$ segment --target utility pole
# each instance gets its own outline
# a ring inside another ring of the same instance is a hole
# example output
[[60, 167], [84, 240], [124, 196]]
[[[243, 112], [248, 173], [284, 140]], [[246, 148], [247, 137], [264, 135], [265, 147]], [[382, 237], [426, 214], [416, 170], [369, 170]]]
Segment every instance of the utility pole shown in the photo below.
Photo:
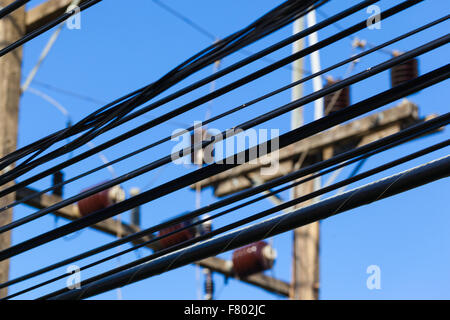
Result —
[[[19, 103], [21, 92], [21, 79], [22, 49], [18, 48], [12, 52], [0, 58], [0, 158], [12, 152], [16, 149], [17, 139]], [[17, 40], [23, 36], [25, 32], [25, 10], [23, 7], [0, 20], [0, 47], [4, 47]], [[9, 260], [0, 262], [0, 283], [6, 282], [9, 277]], [[7, 232], [0, 235], [0, 251], [10, 247], [11, 241], [11, 233]], [[8, 209], [0, 214], [0, 225], [4, 225], [9, 224], [12, 220], [12, 209]], [[1, 198], [0, 199], [0, 206], [4, 206], [15, 201], [15, 194], [13, 193]], [[4, 7], [15, 1], [13, 0], [0, 0], [0, 6]], [[7, 288], [0, 290], [0, 298], [7, 296]]]
[[[367, 115], [361, 118], [337, 125], [280, 149], [272, 156], [277, 158], [279, 165], [278, 171], [270, 175], [262, 175], [261, 170], [265, 164], [245, 163], [226, 171], [205, 179], [200, 182], [202, 188], [213, 187], [215, 196], [219, 198], [228, 196], [267, 182], [297, 171], [303, 167], [307, 167], [317, 162], [325, 160], [342, 153], [394, 134], [412, 125], [431, 119], [436, 116], [432, 114], [425, 117], [419, 117], [419, 111], [417, 105], [405, 99], [400, 103], [392, 108]], [[315, 300], [319, 298], [319, 266], [320, 232], [319, 221], [294, 230], [292, 269], [292, 280], [289, 286], [289, 295], [290, 299]], [[308, 194], [321, 188], [319, 179], [314, 179], [292, 188], [291, 197], [295, 199]], [[303, 125], [303, 116], [302, 109], [298, 108], [291, 113], [291, 128], [294, 129]], [[299, 59], [293, 63], [292, 82], [298, 81], [303, 78], [303, 61]], [[314, 120], [322, 118], [324, 114], [324, 98], [314, 100]], [[315, 51], [310, 54], [312, 74], [321, 71], [319, 52]], [[292, 101], [298, 100], [303, 97], [303, 88], [300, 84], [292, 88]], [[322, 90], [323, 84], [320, 76], [316, 76], [312, 80], [314, 92]], [[303, 29], [304, 20], [299, 18], [294, 24], [294, 34], [300, 33]], [[303, 38], [293, 44], [293, 54], [303, 50], [304, 45]], [[316, 24], [315, 12], [311, 11], [306, 17], [309, 28]], [[308, 206], [320, 199], [316, 198], [283, 211]], [[313, 33], [308, 36], [310, 47], [318, 42], [317, 33]], [[276, 205], [283, 204], [283, 199], [279, 196], [272, 196], [268, 198]], [[332, 106], [335, 102], [331, 102], [328, 106]], [[197, 184], [191, 186], [194, 190]]]
[[[417, 106], [406, 100], [398, 106], [333, 128], [298, 142], [293, 145], [280, 150], [280, 171], [274, 176], [259, 176], [260, 166], [245, 164], [200, 182], [201, 188], [213, 186], [215, 195], [221, 197], [249, 188], [255, 180], [260, 184], [308, 165], [323, 158], [327, 158], [354, 147], [366, 144], [397, 132], [413, 124], [430, 119], [433, 115], [420, 119]], [[239, 280], [272, 292], [295, 299], [317, 299], [319, 287], [319, 223], [314, 223], [294, 230], [294, 244], [292, 285], [280, 280], [260, 273]], [[20, 48], [0, 58], [0, 158], [16, 149], [18, 113], [20, 94], [22, 51]], [[0, 20], [0, 48], [39, 28], [66, 11], [72, 0], [51, 0], [43, 3], [26, 12], [22, 7], [12, 14]], [[0, 199], [0, 206], [4, 206], [18, 200], [26, 199], [25, 204], [40, 209], [46, 208], [62, 201], [61, 195], [44, 194], [35, 198], [29, 198], [30, 194], [35, 194], [37, 190], [23, 188], [12, 194]], [[92, 227], [102, 232], [116, 236], [119, 226], [123, 237], [139, 231], [138, 220], [132, 220], [136, 224], [128, 225], [113, 219], [108, 219], [98, 223]], [[217, 257], [211, 257], [197, 262], [201, 267], [230, 277], [235, 277], [232, 269], [227, 262]], [[52, 213], [71, 220], [77, 220], [80, 216], [76, 205], [69, 205]], [[310, 193], [317, 187], [317, 182], [312, 181], [295, 187], [291, 195], [295, 198]], [[300, 108], [292, 112], [291, 128], [296, 128], [303, 125], [303, 114]], [[303, 78], [303, 60], [299, 59], [294, 63], [293, 82]], [[0, 283], [7, 282], [9, 273], [9, 261], [2, 261], [0, 265]], [[0, 213], [0, 226], [12, 222], [12, 209]], [[0, 251], [10, 246], [11, 241], [9, 232], [0, 235]], [[292, 90], [292, 101], [303, 97], [303, 86], [299, 85]], [[304, 19], [295, 22], [294, 33], [303, 30]], [[304, 46], [304, 40], [301, 39], [294, 44], [294, 52], [300, 51]], [[316, 103], [315, 118], [323, 116], [323, 108]], [[313, 81], [315, 91], [320, 90], [321, 80], [316, 77]], [[315, 57], [316, 61], [312, 67], [313, 74], [320, 69], [320, 62]], [[0, 0], [0, 6], [4, 7], [15, 0]], [[315, 16], [308, 16], [308, 26], [315, 24]], [[317, 35], [310, 37], [310, 46], [317, 42]], [[7, 289], [1, 289], [0, 298], [7, 295]], [[150, 238], [136, 240], [136, 245]], [[307, 206], [312, 202], [306, 202], [300, 206]], [[148, 244], [148, 248], [153, 250], [153, 244]], [[283, 200], [273, 197], [277, 203]], [[89, 0], [80, 0], [83, 3]]]
[[[5, 156], [16, 149], [16, 144], [18, 124], [18, 109], [21, 92], [21, 75], [22, 51], [20, 48], [0, 58], [0, 157]], [[17, 10], [12, 14], [0, 20], [0, 48], [43, 26], [59, 16], [65, 13], [72, 0], [51, 0], [40, 4], [26, 11], [23, 7]], [[289, 283], [261, 274], [257, 274], [239, 280], [269, 291], [286, 296], [289, 292]], [[107, 219], [93, 226], [95, 230], [116, 236], [118, 226], [122, 231], [122, 236], [130, 235], [140, 230], [139, 226], [126, 224], [113, 219]], [[226, 261], [214, 256], [197, 262], [197, 264], [214, 272], [220, 273], [228, 277], [235, 277]], [[30, 206], [39, 209], [43, 209], [62, 201], [62, 196], [45, 194], [39, 197], [28, 199], [25, 203]], [[28, 188], [24, 188], [6, 197], [0, 199], [0, 205], [4, 206], [18, 200], [26, 198], [39, 191]], [[71, 220], [77, 220], [80, 216], [76, 205], [71, 205], [58, 210], [52, 214]], [[6, 282], [9, 277], [9, 261], [0, 262], [0, 283]], [[0, 251], [11, 246], [10, 232], [0, 235]], [[8, 224], [12, 221], [12, 209], [0, 213], [0, 226]], [[14, 0], [0, 0], [0, 6], [4, 7]], [[0, 298], [7, 295], [7, 289], [1, 289]], [[135, 242], [137, 244], [150, 239], [146, 237]], [[152, 244], [148, 244], [148, 249], [154, 249]], [[81, 0], [81, 5], [89, 0]], [[132, 220], [136, 223], [139, 220]]]
[[[297, 300], [316, 300], [318, 297], [319, 269], [318, 261], [319, 229], [319, 223], [317, 222], [293, 230], [293, 242], [292, 277], [290, 299]], [[295, 199], [309, 193], [313, 192], [316, 188], [317, 181], [312, 180], [292, 188], [291, 194], [291, 198]], [[291, 128], [296, 129], [304, 124], [303, 113], [303, 108], [298, 108], [292, 112]], [[293, 63], [293, 72], [292, 81], [294, 82], [303, 78], [303, 72], [304, 62], [302, 58]], [[292, 88], [292, 101], [300, 99], [303, 95], [303, 88], [301, 84]], [[307, 148], [303, 155], [293, 164], [296, 169], [301, 168], [305, 161], [309, 161]], [[304, 19], [300, 18], [294, 24], [294, 34], [301, 32], [304, 28]], [[293, 44], [293, 53], [301, 51], [304, 47], [304, 39], [301, 39]], [[311, 205], [315, 200], [310, 200], [296, 206], [295, 209]], [[321, 81], [320, 77], [315, 77], [313, 81]], [[320, 113], [316, 109], [315, 118]]]
[[[20, 47], [0, 58], [0, 158], [16, 150], [18, 126], [18, 118], [21, 88], [22, 47]], [[24, 5], [7, 16], [3, 17], [0, 21], [0, 48], [3, 48], [19, 39], [28, 33], [41, 27], [56, 17], [64, 13], [71, 0], [58, 0], [56, 1], [47, 1], [26, 12]], [[6, 282], [9, 277], [9, 260], [0, 262], [0, 283]], [[11, 246], [11, 232], [9, 231], [0, 235], [0, 251]], [[9, 209], [0, 214], [0, 226], [8, 224], [12, 221], [13, 210]], [[0, 206], [5, 206], [15, 201], [16, 195], [13, 193], [1, 198], [0, 199]], [[14, 2], [14, 0], [0, 0], [0, 7], [4, 7]], [[0, 298], [7, 296], [7, 289], [0, 289]], [[4, 185], [4, 188], [8, 187], [14, 182]], [[4, 169], [0, 174], [3, 173], [11, 167]]]

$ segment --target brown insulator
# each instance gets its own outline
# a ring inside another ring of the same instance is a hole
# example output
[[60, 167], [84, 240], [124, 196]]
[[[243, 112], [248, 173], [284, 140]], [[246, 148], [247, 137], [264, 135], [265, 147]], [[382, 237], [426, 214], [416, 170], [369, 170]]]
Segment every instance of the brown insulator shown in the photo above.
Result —
[[[212, 143], [205, 148], [197, 148], [191, 152], [190, 157], [191, 155], [191, 164], [202, 165], [210, 163], [214, 160], [208, 158], [215, 157]], [[202, 128], [197, 128], [191, 135], [191, 147], [196, 145], [200, 145], [206, 141], [210, 141], [212, 135], [206, 130]]]
[[[108, 207], [114, 204], [125, 200], [125, 192], [120, 186], [116, 185], [108, 189], [101, 191], [86, 198], [82, 199], [78, 202], [78, 208], [81, 216], [86, 216], [94, 212]], [[88, 190], [86, 189], [81, 192]]]
[[[394, 66], [390, 70], [391, 87], [397, 86], [403, 83], [414, 79], [418, 77], [419, 73], [418, 68], [418, 59], [414, 58]], [[400, 55], [401, 53], [394, 52], [394, 57]]]
[[259, 241], [254, 243], [240, 248], [234, 251], [232, 256], [233, 268], [235, 274], [240, 277], [244, 277], [267, 270], [272, 268], [276, 257], [276, 251], [268, 244], [264, 241]]
[[[161, 249], [167, 248], [188, 240], [196, 236], [196, 231], [195, 227], [192, 227], [173, 234], [169, 236], [163, 238], [159, 240], [159, 244]], [[190, 225], [194, 222], [190, 220], [191, 221], [186, 221], [166, 228], [159, 231], [158, 238], [175, 231]]]
[[[324, 110], [325, 115], [331, 114], [331, 113], [339, 111], [349, 106], [350, 104], [350, 87], [348, 86], [329, 94], [324, 97]], [[326, 87], [330, 86], [340, 81], [341, 80], [335, 80], [328, 76]]]

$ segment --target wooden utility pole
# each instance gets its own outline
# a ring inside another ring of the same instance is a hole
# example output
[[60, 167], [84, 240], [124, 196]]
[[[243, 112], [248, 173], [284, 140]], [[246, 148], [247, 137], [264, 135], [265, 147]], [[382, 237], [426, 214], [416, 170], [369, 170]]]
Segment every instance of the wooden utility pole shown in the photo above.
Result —
[[[18, 122], [18, 109], [21, 92], [20, 88], [21, 80], [22, 48], [20, 48], [0, 58], [0, 158], [10, 153], [16, 149]], [[38, 29], [64, 13], [72, 0], [51, 0], [38, 5], [25, 12], [25, 8], [20, 8], [10, 15], [0, 20], [0, 49], [26, 34]], [[261, 274], [257, 274], [239, 280], [277, 294], [287, 296], [289, 292], [289, 283]], [[119, 224], [124, 236], [132, 234], [140, 230], [137, 226], [121, 223], [113, 219], [108, 219], [93, 226], [96, 230], [116, 236]], [[235, 276], [226, 261], [216, 257], [213, 257], [197, 262], [200, 266], [229, 277]], [[59, 196], [45, 194], [39, 197], [27, 200], [26, 204], [39, 209], [45, 208], [63, 200]], [[0, 199], [0, 206], [4, 206], [16, 200], [20, 200], [38, 191], [27, 188], [23, 188], [12, 194]], [[58, 210], [52, 214], [72, 220], [79, 219], [78, 208], [74, 204]], [[0, 265], [0, 283], [6, 282], [9, 277], [9, 261], [2, 261]], [[9, 247], [11, 243], [10, 232], [0, 235], [0, 251]], [[12, 209], [0, 213], [0, 226], [8, 224], [12, 221]], [[0, 0], [0, 6], [4, 7], [14, 0]], [[7, 289], [1, 289], [0, 298], [7, 295]], [[137, 244], [149, 239], [148, 236], [135, 242]], [[153, 244], [146, 246], [153, 250]], [[89, 0], [81, 0], [81, 5]]]
[[[256, 274], [245, 278], [238, 278], [238, 280], [279, 295], [285, 296], [289, 296], [289, 283], [263, 274]], [[44, 194], [39, 197], [31, 198], [30, 200], [30, 195], [35, 194], [38, 190], [27, 188], [23, 188], [16, 191], [16, 200], [22, 200], [26, 198], [25, 204], [37, 209], [41, 209], [46, 208], [58, 203], [64, 199], [54, 194]], [[110, 235], [116, 236], [117, 232], [117, 226], [120, 222], [124, 237], [140, 231], [139, 226], [126, 224], [115, 219], [110, 218], [102, 221], [92, 226], [92, 228]], [[195, 263], [199, 266], [221, 274], [228, 278], [237, 278], [227, 261], [216, 257], [211, 257]], [[76, 204], [73, 204], [52, 212], [56, 216], [71, 220], [76, 220], [81, 217]], [[138, 245], [151, 239], [147, 235], [134, 241], [133, 244]], [[152, 250], [156, 249], [155, 243], [146, 244], [146, 247]]]
[[[22, 56], [22, 49], [18, 48], [12, 52], [0, 58], [0, 158], [16, 150], [19, 105], [21, 90], [20, 91]], [[25, 12], [24, 8], [20, 8], [10, 15], [0, 20], [0, 47], [2, 48], [17, 40], [23, 36], [25, 32]], [[0, 283], [7, 281], [9, 277], [9, 260], [0, 262]], [[10, 231], [0, 235], [0, 250], [10, 247], [11, 241]], [[12, 220], [12, 209], [8, 209], [0, 214], [0, 225], [9, 224]], [[10, 194], [0, 199], [0, 206], [2, 207], [14, 201], [16, 195]], [[13, 0], [0, 0], [0, 6], [4, 7], [15, 1]], [[7, 296], [7, 288], [0, 290], [0, 298]]]
[[[201, 182], [202, 189], [213, 185], [216, 196], [221, 197], [251, 187], [253, 182], [263, 183], [293, 171], [318, 160], [317, 155], [326, 158], [355, 146], [369, 143], [399, 131], [408, 126], [426, 120], [418, 117], [417, 106], [405, 100], [399, 106], [328, 130], [281, 149], [279, 154], [280, 170], [272, 176], [259, 176], [260, 164], [245, 164], [207, 179]], [[259, 287], [266, 290], [295, 299], [317, 299], [319, 284], [318, 252], [319, 224], [315, 223], [295, 230], [294, 237], [293, 281], [291, 285], [285, 282], [263, 274], [256, 274], [239, 280]], [[22, 50], [20, 48], [0, 58], [0, 158], [15, 150], [17, 135], [18, 110], [21, 91], [20, 87], [21, 77]], [[37, 29], [65, 12], [72, 0], [52, 0], [43, 3], [25, 12], [24, 8], [19, 9], [12, 14], [0, 20], [0, 49], [27, 33]], [[62, 197], [47, 194], [31, 199], [27, 198], [38, 191], [28, 188], [23, 188], [12, 194], [0, 199], [0, 207], [25, 198], [25, 204], [40, 209], [46, 208], [61, 201]], [[124, 237], [139, 231], [139, 227], [125, 224], [113, 219], [107, 219], [91, 227], [108, 234], [116, 235], [119, 224]], [[229, 277], [235, 276], [231, 267], [227, 262], [217, 257], [211, 257], [195, 263], [202, 267]], [[80, 216], [76, 205], [69, 205], [52, 213], [71, 220], [77, 220]], [[314, 187], [313, 183], [297, 186], [292, 195], [296, 198], [312, 191]], [[9, 273], [9, 261], [2, 261], [0, 265], [0, 283], [7, 281]], [[0, 226], [10, 223], [12, 219], [12, 209], [0, 213]], [[10, 232], [0, 234], [0, 251], [10, 246]], [[303, 124], [301, 109], [297, 109], [293, 114], [292, 123], [293, 128]], [[295, 62], [295, 69], [300, 73], [294, 74], [294, 81], [300, 79], [303, 66], [302, 59]], [[294, 101], [303, 95], [302, 86], [297, 86], [293, 94]], [[14, 0], [0, 0], [0, 6], [4, 7]], [[303, 44], [301, 39], [294, 50], [299, 51]], [[7, 289], [1, 289], [0, 297], [7, 295]], [[150, 238], [145, 237], [134, 242], [138, 244]], [[297, 28], [304, 22], [299, 21]], [[154, 249], [152, 244], [146, 246]], [[81, 0], [81, 4], [89, 0]]]
[[[21, 92], [22, 47], [20, 47], [0, 58], [0, 158], [16, 150], [17, 140], [19, 107]], [[28, 32], [30, 32], [42, 26], [64, 12], [71, 0], [58, 0], [44, 3], [27, 12], [24, 6], [16, 10], [7, 16], [3, 17], [0, 21], [0, 48], [3, 48], [21, 38]], [[0, 283], [6, 282], [9, 278], [9, 260], [0, 261]], [[11, 231], [0, 234], [0, 251], [11, 246]], [[0, 226], [8, 224], [12, 221], [13, 210], [9, 209], [0, 213]], [[4, 197], [0, 198], [0, 206], [3, 207], [15, 201], [16, 194], [12, 193]], [[13, 0], [0, 0], [0, 7], [5, 7], [15, 1]], [[7, 288], [0, 289], [0, 298], [7, 296]], [[8, 188], [13, 182], [3, 186]], [[1, 174], [11, 167], [7, 167]]]
[[[283, 148], [279, 150], [277, 157], [279, 161], [279, 170], [271, 176], [260, 174], [263, 163], [254, 164], [246, 163], [202, 181], [202, 188], [213, 187], [215, 196], [220, 197], [231, 195], [251, 187], [256, 184], [261, 184], [290, 173], [322, 159], [327, 159], [338, 154], [383, 138], [396, 133], [415, 124], [430, 120], [436, 116], [419, 117], [418, 107], [413, 103], [405, 99], [401, 103], [394, 107], [339, 125]], [[319, 224], [315, 223], [295, 230], [292, 282], [290, 286], [289, 295], [291, 299], [317, 299], [319, 288]], [[293, 196], [297, 198], [311, 192], [314, 187], [312, 183], [304, 183], [302, 188], [295, 187]], [[283, 200], [273, 199], [277, 205]], [[303, 206], [310, 204], [305, 202]]]

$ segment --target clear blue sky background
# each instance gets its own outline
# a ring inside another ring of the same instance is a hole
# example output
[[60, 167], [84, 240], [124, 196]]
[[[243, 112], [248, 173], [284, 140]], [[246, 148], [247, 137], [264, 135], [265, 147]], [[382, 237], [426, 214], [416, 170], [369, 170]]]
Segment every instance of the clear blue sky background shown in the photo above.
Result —
[[[320, 275], [321, 279], [320, 299], [441, 299], [450, 298], [449, 252], [450, 238], [449, 234], [450, 220], [448, 204], [449, 180], [442, 180], [398, 196], [333, 217], [321, 223]], [[154, 81], [191, 55], [211, 44], [210, 40], [157, 6], [151, 0], [117, 1], [106, 0], [82, 14], [82, 30], [70, 30], [65, 28], [38, 74], [36, 80], [107, 102]], [[199, 0], [162, 0], [221, 38], [245, 26], [283, 1], [277, 0], [213, 1]], [[13, 258], [10, 265], [12, 278], [113, 240], [110, 236], [91, 230], [85, 230], [64, 239], [55, 241]], [[197, 282], [195, 266], [188, 266], [122, 288], [123, 299], [195, 299], [203, 281]], [[64, 127], [67, 120], [58, 110], [40, 98], [25, 92], [20, 108], [19, 147]], [[381, 30], [362, 30], [357, 36], [377, 44], [431, 21], [448, 13], [448, 0], [427, 1], [384, 21]], [[210, 107], [213, 115], [291, 82], [291, 69], [283, 68], [214, 101]], [[208, 104], [105, 151], [107, 159], [113, 159], [165, 136], [177, 128], [204, 119]], [[147, 227], [195, 207], [194, 192], [185, 189], [143, 206], [143, 226]], [[448, 81], [409, 97], [420, 107], [420, 115], [442, 114], [448, 111]], [[218, 299], [281, 299], [258, 288], [230, 279], [226, 285], [221, 275], [214, 274]], [[222, 130], [286, 103], [290, 100], [290, 92], [285, 92], [211, 125]], [[448, 131], [423, 138], [372, 158], [365, 165], [363, 170], [420, 149], [449, 137]], [[275, 237], [274, 245], [279, 253], [275, 268], [267, 274], [289, 281], [291, 273], [292, 232]], [[137, 186], [145, 189], [191, 171], [192, 167], [171, 165], [162, 171], [156, 170], [124, 184], [125, 190]], [[67, 108], [75, 122], [102, 106], [43, 88], [36, 83], [31, 85], [50, 95]], [[50, 215], [14, 230], [12, 237], [15, 244], [68, 222]], [[194, 92], [96, 139], [97, 144], [209, 91], [209, 85]], [[352, 103], [389, 88], [389, 73], [385, 72], [352, 86]], [[120, 175], [168, 154], [173, 146], [171, 142], [116, 165], [115, 169]], [[450, 29], [447, 22], [396, 44], [391, 49], [407, 50], [443, 35]], [[345, 39], [321, 51], [322, 66], [326, 67], [352, 54], [351, 39]], [[420, 72], [425, 73], [448, 62], [449, 45], [420, 57]], [[25, 46], [23, 72], [24, 76], [30, 71], [49, 37], [48, 33]], [[65, 195], [70, 196], [87, 187], [110, 178], [106, 169], [65, 187]], [[150, 253], [145, 248], [82, 273], [83, 279]], [[266, 200], [214, 222], [215, 228], [273, 205]], [[366, 268], [373, 263], [381, 268], [381, 290], [367, 290], [366, 285]], [[291, 34], [293, 29], [289, 26], [249, 47], [249, 51], [256, 51]], [[375, 176], [382, 177], [447, 154], [447, 148]], [[218, 81], [217, 88], [266, 65], [265, 61], [259, 61]], [[71, 177], [87, 169], [102, 164], [97, 156], [64, 170], [66, 177]], [[389, 58], [385, 53], [375, 53], [362, 59], [354, 71], [358, 72]], [[320, 10], [330, 16], [356, 2], [345, 0], [332, 0]], [[287, 114], [264, 124], [260, 128], [279, 128], [281, 133], [288, 131], [291, 115]], [[60, 269], [11, 288], [15, 292], [66, 270]], [[65, 280], [25, 295], [21, 298], [34, 298], [65, 285]], [[362, 11], [340, 22], [341, 26], [349, 26], [367, 17], [367, 13]], [[16, 219], [36, 211], [26, 206], [18, 206], [14, 214]], [[211, 73], [212, 66], [183, 82], [177, 88]], [[318, 32], [320, 40], [338, 31], [334, 25]], [[226, 67], [244, 56], [239, 52], [221, 61]], [[276, 59], [289, 55], [292, 48], [287, 47], [269, 56]], [[202, 204], [214, 202], [211, 189], [202, 193]], [[115, 248], [103, 254], [80, 262], [79, 266], [116, 252]], [[117, 293], [113, 291], [94, 297], [100, 299], [116, 299]], [[387, 9], [399, 1], [384, 0], [379, 2], [381, 9]], [[49, 186], [51, 179], [44, 179], [32, 186], [41, 189]], [[313, 105], [306, 105], [305, 110], [307, 120], [311, 121]], [[331, 74], [341, 78], [347, 68], [342, 67]], [[305, 87], [305, 94], [313, 91], [309, 82]], [[346, 177], [353, 168], [347, 168], [340, 177]], [[44, 1], [31, 1], [32, 6]], [[74, 154], [87, 150], [87, 145]], [[230, 259], [230, 252], [221, 256]], [[310, 68], [307, 58], [305, 69]], [[128, 221], [128, 213], [122, 216]]]

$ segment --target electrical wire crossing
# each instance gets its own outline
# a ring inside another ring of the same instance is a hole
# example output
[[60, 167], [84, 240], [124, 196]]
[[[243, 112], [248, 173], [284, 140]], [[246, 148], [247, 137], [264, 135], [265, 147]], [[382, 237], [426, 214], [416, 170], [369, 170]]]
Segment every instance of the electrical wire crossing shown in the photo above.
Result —
[[[331, 65], [290, 83], [277, 85], [251, 98], [244, 97], [234, 106], [206, 120], [203, 126], [219, 120], [227, 120], [228, 128], [176, 151], [160, 154], [155, 148], [168, 145], [174, 135], [165, 132], [150, 143], [121, 153], [111, 161], [105, 158], [103, 165], [93, 167], [83, 166], [89, 158], [145, 132], [153, 138], [159, 132], [155, 128], [220, 97], [243, 96], [243, 89], [260, 79], [272, 77], [276, 71], [359, 32], [368, 26], [364, 18], [346, 27], [347, 18], [378, 2], [374, 0], [360, 1], [292, 35], [267, 45], [265, 38], [270, 35], [282, 36], [280, 30], [307, 15], [326, 6], [331, 0], [285, 1], [243, 28], [219, 40], [207, 29], [177, 10], [158, 0], [152, 0], [156, 4], [214, 42], [173, 68], [162, 77], [109, 103], [44, 83], [34, 82], [47, 89], [102, 106], [78, 122], [14, 151], [0, 159], [0, 197], [9, 196], [58, 173], [53, 185], [1, 205], [0, 214], [20, 204], [39, 201], [40, 196], [52, 191], [60, 196], [52, 205], [39, 206], [38, 210], [0, 226], [1, 235], [70, 206], [77, 208], [80, 217], [61, 226], [35, 234], [0, 251], [0, 261], [4, 261], [57, 240], [164, 197], [176, 200], [176, 192], [221, 175], [300, 142], [307, 143], [315, 136], [401, 99], [447, 80], [450, 75], [450, 65], [436, 60], [426, 73], [413, 75], [352, 103], [325, 111], [324, 116], [265, 141], [259, 141], [211, 163], [204, 163], [189, 172], [184, 172], [126, 198], [124, 184], [160, 168], [169, 168], [173, 161], [190, 155], [197, 150], [212, 149], [237, 136], [323, 98], [339, 95], [344, 89], [426, 55], [438, 54], [450, 40], [450, 35], [441, 32], [436, 28], [449, 20], [448, 14], [431, 21], [420, 21], [419, 26], [388, 39], [346, 59], [333, 61]], [[364, 144], [333, 152], [330, 156], [307, 161], [289, 172], [269, 179], [211, 203], [181, 214], [170, 212], [170, 217], [162, 222], [142, 227], [122, 237], [118, 228], [117, 239], [30, 271], [0, 284], [1, 290], [29, 280], [34, 280], [5, 298], [11, 299], [47, 286], [67, 277], [68, 273], [60, 272], [36, 281], [37, 277], [87, 258], [92, 258], [79, 269], [87, 270], [144, 247], [152, 248], [153, 252], [111, 269], [107, 268], [82, 281], [80, 289], [70, 290], [66, 288], [46, 293], [38, 299], [84, 299], [231, 250], [253, 243], [444, 178], [450, 176], [450, 157], [446, 156], [344, 192], [344, 188], [409, 162], [448, 149], [450, 140], [444, 139], [361, 171], [361, 167], [365, 160], [447, 127], [450, 121], [450, 112], [405, 126], [399, 125], [395, 131]], [[361, 71], [350, 75], [290, 102], [271, 105], [269, 110], [253, 107], [276, 96], [282, 100], [281, 93], [315, 78], [431, 28], [435, 33], [434, 37]], [[357, 164], [348, 177], [267, 208], [251, 212], [248, 206], [352, 165]], [[114, 164], [142, 156], [143, 152], [153, 149], [156, 158], [146, 157], [143, 165], [128, 166], [125, 172], [115, 171], [111, 179], [63, 198], [62, 186], [76, 182]], [[340, 30], [320, 41], [259, 68], [252, 63], [270, 59], [269, 55], [332, 25]], [[0, 58], [69, 18], [75, 12], [69, 11], [0, 50]], [[261, 44], [263, 48], [207, 76], [197, 77], [205, 68], [237, 52], [246, 52], [251, 44]], [[423, 0], [404, 0], [381, 12], [386, 23], [416, 5], [427, 6]], [[0, 20], [28, 2], [18, 0], [0, 10]], [[297, 205], [340, 189], [338, 194], [300, 209]], [[162, 112], [138, 125], [125, 127], [131, 120], [141, 119], [150, 111], [158, 109]], [[202, 87], [219, 80], [225, 84], [204, 94]], [[82, 11], [96, 4], [101, 0], [88, 0], [79, 5]], [[91, 148], [65, 160], [61, 157], [76, 151], [87, 145]], [[82, 167], [66, 180], [61, 171]], [[202, 227], [214, 220], [215, 228], [201, 233]], [[93, 257], [116, 247], [117, 252], [98, 258]], [[216, 226], [216, 221], [225, 216], [233, 220]], [[249, 119], [240, 116], [245, 109], [254, 112]], [[195, 125], [184, 129], [191, 134], [197, 130]], [[125, 249], [119, 249], [125, 243], [133, 244]], [[237, 267], [231, 271], [240, 276]], [[207, 291], [212, 293], [211, 280]]]

